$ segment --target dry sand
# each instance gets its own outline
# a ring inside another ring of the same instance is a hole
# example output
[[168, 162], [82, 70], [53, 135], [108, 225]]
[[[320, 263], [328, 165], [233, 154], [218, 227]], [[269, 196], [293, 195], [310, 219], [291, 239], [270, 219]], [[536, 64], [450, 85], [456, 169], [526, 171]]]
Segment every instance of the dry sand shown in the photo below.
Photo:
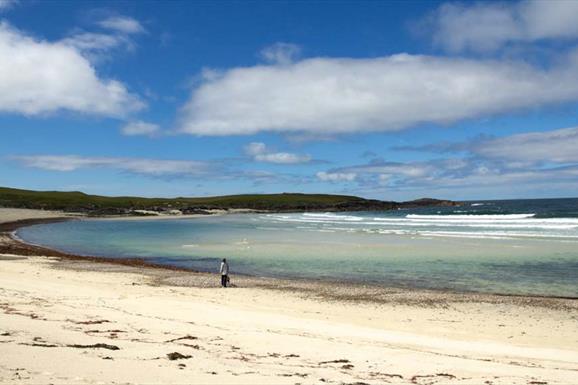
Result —
[[405, 290], [309, 282], [270, 280], [233, 276], [234, 288], [219, 289], [217, 275], [128, 266], [49, 257], [0, 255], [0, 383], [70, 384], [99, 383], [302, 384], [318, 383], [351, 384], [574, 384], [578, 383], [578, 304], [576, 300], [465, 294]]
[[69, 216], [61, 212], [56, 211], [42, 210], [24, 209], [8, 208], [0, 208], [0, 223], [12, 222], [14, 221], [30, 219], [39, 219], [56, 218]]

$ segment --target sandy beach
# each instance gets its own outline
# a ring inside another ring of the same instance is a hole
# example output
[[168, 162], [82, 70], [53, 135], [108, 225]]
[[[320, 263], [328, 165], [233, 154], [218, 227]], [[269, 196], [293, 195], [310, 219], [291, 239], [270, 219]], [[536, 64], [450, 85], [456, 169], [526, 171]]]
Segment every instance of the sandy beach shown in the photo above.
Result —
[[[578, 301], [571, 299], [489, 295], [394, 289], [292, 280], [280, 280], [233, 276], [234, 288], [219, 289], [217, 275], [68, 257], [55, 252], [41, 253], [18, 243], [5, 232], [0, 239], [3, 252], [0, 256], [0, 383], [79, 384], [86, 383], [310, 384], [316, 383], [361, 384], [574, 384], [578, 375]], [[59, 213], [1, 210], [1, 221], [60, 217]]]

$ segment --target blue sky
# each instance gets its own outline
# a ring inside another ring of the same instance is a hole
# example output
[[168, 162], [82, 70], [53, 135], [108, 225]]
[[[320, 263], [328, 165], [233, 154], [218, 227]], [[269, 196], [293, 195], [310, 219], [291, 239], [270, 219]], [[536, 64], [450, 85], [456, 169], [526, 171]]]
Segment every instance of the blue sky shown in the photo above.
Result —
[[388, 200], [407, 200], [427, 196], [452, 199], [534, 198], [576, 196], [578, 181], [578, 1], [469, 2], [281, 1], [168, 1], [0, 1], [0, 185], [39, 190], [75, 190], [104, 195], [191, 196], [254, 193], [297, 192], [343, 193]]

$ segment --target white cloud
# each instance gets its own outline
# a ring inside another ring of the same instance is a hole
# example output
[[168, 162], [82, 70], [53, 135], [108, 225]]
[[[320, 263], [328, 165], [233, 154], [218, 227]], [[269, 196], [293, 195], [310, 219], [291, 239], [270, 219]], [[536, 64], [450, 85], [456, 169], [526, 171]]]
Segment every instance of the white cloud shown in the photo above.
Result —
[[146, 135], [150, 136], [154, 135], [158, 132], [160, 128], [157, 124], [149, 123], [142, 121], [134, 121], [128, 123], [122, 127], [121, 132], [125, 135], [129, 136], [142, 135]]
[[[339, 175], [354, 174], [359, 186], [372, 189], [380, 189], [384, 187], [391, 191], [417, 190], [428, 196], [428, 191], [436, 189], [458, 189], [475, 186], [492, 187], [501, 187], [513, 185], [520, 186], [559, 182], [572, 183], [578, 184], [578, 166], [553, 168], [528, 167], [514, 167], [510, 164], [480, 159], [442, 159], [420, 162], [370, 164], [339, 168], [327, 171], [326, 175]], [[341, 181], [336, 176], [334, 181]]]
[[66, 172], [86, 168], [106, 168], [158, 177], [163, 176], [203, 176], [210, 172], [213, 168], [209, 163], [198, 161], [172, 160], [145, 159], [131, 158], [99, 157], [87, 157], [71, 155], [58, 156], [42, 155], [34, 155], [32, 156], [14, 156], [13, 159], [22, 163], [28, 167], [32, 167], [46, 170]]
[[548, 39], [578, 39], [578, 24], [575, 19], [578, 14], [578, 2], [571, 0], [530, 0], [517, 2], [510, 2], [450, 3], [443, 4], [427, 19], [433, 30], [433, 38], [435, 43], [453, 52], [465, 50], [480, 51], [493, 51], [509, 43], [530, 42]]
[[468, 118], [578, 99], [578, 59], [570, 56], [557, 65], [547, 69], [536, 68], [522, 62], [435, 57], [401, 54], [373, 59], [346, 59], [316, 58], [285, 65], [272, 65], [230, 69], [205, 79], [193, 92], [182, 112], [181, 131], [197, 135], [248, 135], [263, 131], [308, 133], [318, 135], [374, 131], [391, 131], [403, 129], [423, 122], [445, 124]]
[[515, 167], [528, 167], [536, 163], [556, 163], [561, 164], [578, 163], [578, 127], [572, 127], [547, 131], [523, 133], [500, 137], [481, 136], [464, 142], [448, 142], [436, 143], [420, 146], [404, 146], [394, 147], [394, 149], [403, 151], [407, 150], [412, 151], [439, 153], [464, 153], [481, 158], [505, 162]]
[[103, 54], [108, 51], [121, 48], [125, 50], [131, 51], [135, 49], [135, 44], [132, 35], [145, 32], [141, 24], [135, 19], [128, 17], [114, 16], [116, 17], [109, 17], [96, 23], [109, 31], [105, 32], [97, 32], [77, 31], [60, 42], [72, 47], [81, 52], [90, 60], [95, 61], [102, 58]]
[[294, 154], [292, 153], [279, 152], [275, 153], [262, 154], [255, 156], [255, 160], [260, 162], [264, 162], [282, 164], [289, 164], [306, 163], [310, 161], [311, 157], [307, 155]]
[[81, 52], [85, 53], [102, 52], [111, 50], [121, 46], [125, 46], [131, 49], [132, 45], [132, 41], [123, 35], [115, 35], [87, 32], [81, 32], [83, 33], [78, 33], [66, 38], [61, 41], [62, 44], [69, 46]]
[[143, 104], [136, 95], [131, 94], [121, 82], [114, 80], [99, 78], [95, 69], [79, 50], [62, 42], [48, 42], [30, 37], [2, 22], [0, 26], [0, 112], [20, 113], [27, 115], [35, 115], [63, 110], [107, 116], [124, 116], [129, 113], [142, 108]]
[[363, 173], [368, 173], [382, 175], [400, 175], [413, 178], [424, 177], [431, 174], [435, 167], [427, 163], [407, 163], [385, 162], [374, 162], [367, 165], [355, 166], [346, 168], [348, 172]]
[[267, 152], [267, 148], [265, 144], [266, 143], [258, 142], [253, 142], [245, 146], [245, 151], [247, 155], [253, 156], [253, 157]]
[[300, 46], [294, 44], [288, 43], [278, 42], [274, 44], [263, 49], [260, 53], [261, 57], [266, 61], [270, 63], [283, 65], [292, 63], [298, 58], [301, 52]]
[[319, 180], [324, 181], [331, 182], [346, 181], [348, 182], [353, 181], [356, 179], [357, 175], [356, 173], [348, 172], [318, 172], [316, 175]]
[[578, 187], [578, 127], [542, 132], [532, 132], [496, 138], [479, 138], [463, 143], [423, 146], [414, 149], [429, 151], [438, 148], [443, 152], [465, 153], [464, 157], [449, 158], [415, 162], [393, 162], [375, 161], [365, 164], [332, 169], [323, 174], [332, 175], [355, 174], [358, 186], [366, 190], [377, 191], [419, 191], [421, 195], [436, 191], [453, 191], [453, 196], [458, 196], [461, 191], [478, 188], [490, 191], [508, 191], [512, 188], [524, 190], [527, 197], [530, 191], [548, 191], [549, 186], [556, 186], [570, 192], [572, 186]]
[[574, 127], [550, 131], [526, 133], [482, 141], [478, 143], [474, 143], [471, 150], [473, 153], [486, 158], [499, 159], [520, 162], [543, 162], [566, 163], [578, 163], [578, 127]]
[[484, 167], [480, 167], [462, 175], [448, 175], [433, 179], [421, 180], [408, 180], [389, 187], [393, 187], [400, 190], [411, 189], [424, 189], [425, 192], [429, 188], [445, 188], [460, 189], [466, 187], [502, 187], [524, 189], [524, 185], [528, 189], [535, 185], [547, 186], [562, 183], [578, 186], [578, 167], [562, 168], [534, 169], [489, 169]]
[[258, 142], [253, 142], [244, 147], [246, 154], [252, 157], [255, 161], [280, 164], [291, 164], [306, 163], [311, 161], [311, 157], [309, 155], [281, 152], [274, 152], [268, 149], [264, 143]]
[[249, 181], [257, 184], [268, 183], [266, 184], [285, 183], [295, 184], [302, 183], [305, 179], [294, 175], [261, 170], [244, 170], [232, 168], [233, 164], [222, 160], [201, 161], [140, 158], [110, 157], [92, 157], [73, 155], [26, 155], [22, 156], [12, 156], [8, 158], [27, 167], [56, 172], [70, 172], [78, 170], [99, 169], [104, 169], [156, 178], [198, 178], [206, 181], [210, 180], [219, 181], [236, 180]]
[[98, 24], [102, 27], [108, 29], [127, 34], [131, 34], [142, 33], [146, 31], [139, 21], [135, 19], [130, 17], [118, 16], [113, 16], [100, 21]]

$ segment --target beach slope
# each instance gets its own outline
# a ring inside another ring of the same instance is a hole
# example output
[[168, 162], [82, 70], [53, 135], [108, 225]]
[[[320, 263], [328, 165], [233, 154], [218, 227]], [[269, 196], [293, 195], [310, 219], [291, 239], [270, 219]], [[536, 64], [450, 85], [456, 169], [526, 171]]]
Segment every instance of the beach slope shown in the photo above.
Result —
[[578, 305], [571, 299], [512, 297], [371, 288], [233, 277], [236, 288], [220, 289], [217, 275], [186, 272], [53, 257], [4, 255], [0, 256], [0, 383], [71, 384], [117, 383], [282, 384], [313, 383], [353, 384], [572, 384], [578, 376]]

